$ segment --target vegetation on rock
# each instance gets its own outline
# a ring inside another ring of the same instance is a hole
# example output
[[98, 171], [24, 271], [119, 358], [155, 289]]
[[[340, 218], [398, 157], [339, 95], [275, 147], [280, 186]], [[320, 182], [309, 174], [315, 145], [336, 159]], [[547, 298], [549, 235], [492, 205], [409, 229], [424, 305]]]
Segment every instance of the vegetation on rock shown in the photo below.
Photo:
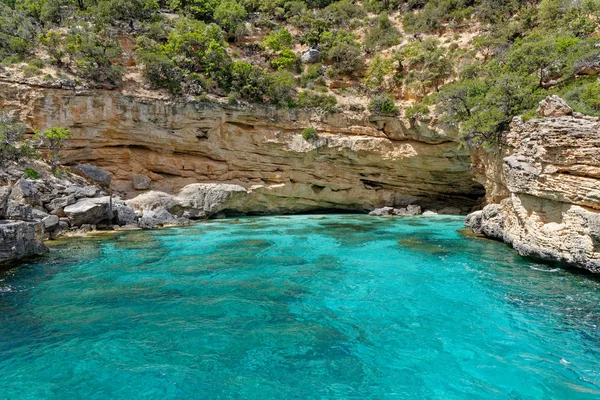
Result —
[[[597, 75], [600, 71], [600, 0], [493, 1], [489, 0], [367, 0], [132, 0], [0, 0], [0, 65], [25, 79], [58, 80], [64, 89], [80, 86], [112, 88], [142, 79], [147, 88], [208, 101], [267, 103], [282, 107], [314, 107], [329, 112], [342, 106], [350, 110], [369, 109], [372, 113], [395, 114], [401, 108], [409, 119], [424, 119], [430, 112], [446, 123], [457, 125], [465, 142], [477, 146], [494, 145], [515, 115], [532, 113], [538, 101], [550, 93], [561, 94], [577, 112], [600, 116], [600, 94]], [[323, 64], [301, 64], [301, 55], [311, 49], [318, 56], [311, 61]]]

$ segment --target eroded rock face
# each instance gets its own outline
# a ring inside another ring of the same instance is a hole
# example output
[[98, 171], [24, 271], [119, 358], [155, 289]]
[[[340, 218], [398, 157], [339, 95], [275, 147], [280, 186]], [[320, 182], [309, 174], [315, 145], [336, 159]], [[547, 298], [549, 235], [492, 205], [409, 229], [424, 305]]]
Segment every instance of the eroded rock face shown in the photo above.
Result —
[[562, 262], [600, 273], [600, 124], [597, 118], [565, 115], [558, 117], [533, 119], [525, 124], [517, 117], [505, 137], [508, 147], [502, 150], [505, 156], [498, 164], [490, 166], [496, 173], [488, 176], [489, 187], [505, 187], [507, 193], [503, 199], [493, 198], [494, 203], [469, 216], [466, 222], [475, 232], [510, 243], [521, 255], [535, 257], [550, 261]]
[[42, 253], [47, 250], [42, 241], [43, 237], [43, 231], [42, 224], [38, 222], [14, 221], [0, 220], [0, 263], [3, 263]]
[[[342, 113], [325, 115], [299, 110], [280, 110], [268, 107], [239, 107], [175, 102], [129, 96], [118, 91], [101, 91], [78, 92], [67, 90], [34, 88], [13, 83], [0, 82], [0, 104], [18, 108], [24, 121], [34, 129], [55, 125], [71, 129], [72, 137], [65, 152], [67, 164], [92, 164], [110, 173], [112, 189], [134, 195], [133, 176], [144, 175], [151, 179], [153, 191], [175, 194], [190, 183], [225, 183], [239, 185], [248, 191], [252, 210], [258, 212], [289, 212], [325, 209], [368, 210], [385, 206], [404, 207], [411, 204], [437, 209], [452, 205], [468, 212], [484, 193], [482, 186], [473, 179], [468, 151], [458, 148], [454, 132], [418, 122], [412, 126], [397, 118]], [[306, 141], [299, 132], [309, 125], [318, 129], [318, 140]]]

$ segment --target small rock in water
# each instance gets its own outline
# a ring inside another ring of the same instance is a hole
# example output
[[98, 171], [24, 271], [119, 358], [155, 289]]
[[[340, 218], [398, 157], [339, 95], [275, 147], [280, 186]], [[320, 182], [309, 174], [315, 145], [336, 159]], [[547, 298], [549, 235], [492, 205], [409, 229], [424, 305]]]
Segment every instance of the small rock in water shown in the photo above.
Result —
[[392, 207], [383, 207], [381, 208], [377, 208], [370, 212], [369, 215], [374, 216], [389, 216], [393, 214], [394, 208]]

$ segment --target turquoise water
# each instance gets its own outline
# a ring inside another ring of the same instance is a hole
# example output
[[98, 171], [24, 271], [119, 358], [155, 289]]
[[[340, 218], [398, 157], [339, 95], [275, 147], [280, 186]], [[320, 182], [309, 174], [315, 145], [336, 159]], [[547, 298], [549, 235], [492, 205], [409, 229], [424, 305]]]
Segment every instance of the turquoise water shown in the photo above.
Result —
[[462, 218], [448, 217], [382, 219], [352, 215], [253, 218], [213, 221], [191, 227], [148, 232], [133, 232], [110, 238], [70, 240], [41, 261], [0, 276], [0, 399], [490, 399], [599, 399], [600, 392], [600, 279], [521, 259], [504, 244], [461, 236]]

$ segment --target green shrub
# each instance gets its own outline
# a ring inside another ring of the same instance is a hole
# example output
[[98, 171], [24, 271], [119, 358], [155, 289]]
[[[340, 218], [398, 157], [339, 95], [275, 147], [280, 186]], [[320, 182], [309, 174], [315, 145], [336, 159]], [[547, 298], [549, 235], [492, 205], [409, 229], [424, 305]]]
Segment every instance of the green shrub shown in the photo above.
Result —
[[316, 137], [317, 131], [314, 127], [305, 127], [301, 132], [302, 137], [306, 140], [308, 141]]
[[393, 98], [388, 94], [378, 95], [373, 98], [369, 105], [370, 111], [375, 114], [388, 115], [395, 115], [398, 113], [398, 109], [394, 102]]
[[24, 173], [25, 177], [28, 179], [33, 179], [35, 180], [39, 178], [39, 172], [31, 168], [25, 168]]
[[37, 67], [32, 65], [27, 65], [21, 68], [23, 72], [25, 77], [29, 78], [30, 77], [36, 76], [41, 74], [42, 71]]
[[388, 18], [386, 14], [381, 14], [377, 21], [377, 24], [370, 29], [365, 38], [364, 46], [366, 50], [370, 52], [383, 50], [393, 46], [399, 44], [401, 40], [401, 34]]
[[368, 67], [367, 74], [363, 81], [368, 90], [376, 92], [385, 91], [386, 75], [387, 75], [393, 72], [392, 64], [392, 60], [384, 57], [378, 54], [372, 60]]
[[270, 83], [268, 74], [264, 69], [245, 62], [233, 62], [229, 67], [229, 90], [238, 94], [241, 99], [251, 102], [261, 103], [265, 101], [265, 96], [267, 95]]
[[425, 118], [429, 115], [429, 109], [426, 105], [418, 103], [405, 109], [405, 117], [410, 120], [421, 120]]
[[48, 151], [46, 159], [50, 164], [53, 172], [56, 172], [60, 161], [61, 155], [60, 153], [63, 148], [65, 143], [71, 136], [71, 134], [69, 130], [57, 127], [52, 127], [45, 130], [36, 132], [36, 137], [40, 142], [41, 146], [45, 147]]
[[290, 32], [285, 28], [281, 28], [271, 32], [262, 40], [261, 45], [265, 48], [267, 48], [277, 52], [282, 50], [291, 46], [293, 42], [293, 38]]
[[293, 106], [296, 95], [296, 81], [294, 75], [287, 71], [278, 71], [271, 74], [270, 73], [267, 93], [270, 99], [270, 102], [277, 105], [286, 106]]
[[0, 165], [4, 165], [8, 161], [12, 160], [17, 161], [22, 158], [35, 158], [37, 154], [30, 141], [25, 141], [21, 140], [21, 136], [26, 130], [24, 126], [7, 113], [0, 110]]
[[324, 72], [324, 67], [320, 64], [311, 64], [306, 67], [306, 71], [300, 78], [300, 85], [306, 88], [310, 84], [325, 85]]
[[332, 32], [324, 32], [321, 36], [321, 49], [328, 60], [332, 62], [331, 71], [335, 74], [341, 75], [346, 74], [355, 74], [361, 71], [364, 67], [364, 59], [360, 45], [356, 40], [353, 34], [340, 30]]
[[67, 36], [67, 51], [70, 56], [75, 62], [78, 74], [84, 78], [94, 81], [116, 85], [120, 83], [121, 77], [123, 72], [121, 68], [113, 63], [112, 60], [120, 56], [123, 51], [118, 41], [111, 33], [100, 30], [96, 32], [90, 29], [76, 28]]
[[246, 30], [244, 22], [247, 16], [247, 12], [243, 5], [236, 0], [223, 0], [216, 8], [214, 12], [214, 19], [226, 32], [230, 40], [239, 40], [244, 34]]
[[301, 108], [318, 108], [323, 110], [327, 112], [331, 112], [335, 110], [337, 103], [335, 96], [322, 94], [317, 93], [309, 91], [302, 91], [298, 96], [298, 106]]
[[279, 55], [270, 62], [271, 67], [276, 70], [292, 69], [295, 64], [297, 60], [296, 54], [291, 50], [287, 48], [284, 48]]

